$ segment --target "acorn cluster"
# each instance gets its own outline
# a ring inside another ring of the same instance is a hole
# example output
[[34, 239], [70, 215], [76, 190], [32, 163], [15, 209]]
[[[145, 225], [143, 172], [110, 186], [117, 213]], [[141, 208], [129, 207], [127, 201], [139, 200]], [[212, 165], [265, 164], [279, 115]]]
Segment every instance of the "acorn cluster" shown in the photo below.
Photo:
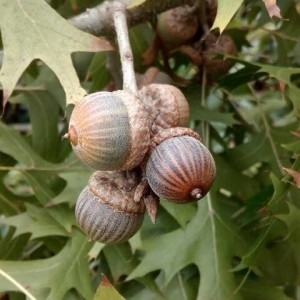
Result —
[[69, 139], [74, 152], [81, 161], [88, 166], [96, 169], [77, 201], [75, 211], [77, 221], [82, 230], [92, 239], [104, 243], [116, 243], [126, 241], [136, 233], [142, 225], [144, 215], [147, 211], [154, 224], [156, 219], [160, 199], [166, 200], [178, 203], [188, 203], [199, 200], [204, 197], [211, 187], [215, 176], [215, 162], [210, 152], [202, 143], [198, 133], [188, 128], [189, 120], [189, 105], [184, 95], [177, 87], [167, 84], [152, 83], [144, 86], [139, 90], [139, 95], [135, 96], [123, 90], [110, 92], [99, 92], [88, 95], [76, 104], [70, 117], [68, 133], [64, 137]]
[[[161, 76], [152, 68], [146, 74], [150, 80], [145, 76], [137, 79], [138, 93], [125, 90], [117, 90], [110, 92], [97, 92], [86, 96], [80, 101], [76, 103], [70, 118], [68, 131], [65, 135], [69, 140], [76, 155], [84, 164], [96, 170], [90, 178], [87, 185], [80, 194], [76, 203], [75, 212], [77, 221], [82, 230], [92, 239], [104, 243], [116, 243], [125, 241], [132, 237], [142, 225], [145, 212], [147, 212], [151, 220], [155, 223], [158, 211], [160, 199], [176, 203], [188, 203], [200, 200], [208, 193], [214, 181], [216, 169], [213, 157], [196, 132], [188, 128], [190, 115], [189, 104], [180, 89], [168, 83], [157, 83], [155, 79], [163, 78], [163, 82], [168, 82], [168, 77]], [[204, 24], [200, 23], [198, 7], [182, 6], [166, 12], [158, 16], [157, 29], [159, 39], [166, 51], [170, 51], [197, 37]], [[212, 54], [220, 52], [220, 46], [207, 37], [205, 47], [215, 49], [206, 53], [202, 51], [201, 62], [205, 62], [208, 67], [211, 63], [213, 69], [217, 69]], [[210, 24], [216, 15], [216, 1], [206, 1], [212, 9], [210, 13], [206, 13], [207, 17], [205, 24]], [[197, 56], [192, 52], [191, 56], [196, 62]], [[193, 51], [200, 52], [194, 46]]]
[[189, 58], [190, 62], [195, 66], [198, 71], [196, 78], [201, 79], [205, 68], [205, 73], [208, 78], [214, 78], [227, 73], [234, 64], [233, 60], [225, 59], [227, 55], [234, 55], [238, 52], [234, 41], [229, 35], [225, 34], [219, 35], [210, 31], [216, 17], [218, 4], [217, 0], [206, 0], [191, 6], [180, 6], [164, 12], [158, 15], [155, 27], [156, 36], [152, 45], [144, 54], [144, 61], [145, 65], [152, 65], [156, 63], [159, 58], [160, 53], [165, 67], [165, 68], [174, 81], [178, 83], [187, 84], [184, 79], [179, 77], [172, 68], [168, 62], [174, 53], [180, 53]]

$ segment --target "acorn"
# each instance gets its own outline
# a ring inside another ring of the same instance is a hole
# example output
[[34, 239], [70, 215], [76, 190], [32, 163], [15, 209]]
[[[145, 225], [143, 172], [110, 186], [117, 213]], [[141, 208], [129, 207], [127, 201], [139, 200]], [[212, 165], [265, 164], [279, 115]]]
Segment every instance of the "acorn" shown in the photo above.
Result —
[[197, 14], [197, 10], [195, 10], [195, 7], [191, 7], [187, 5], [183, 6], [180, 6], [166, 11], [158, 15], [157, 20], [157, 33], [159, 38], [163, 44], [164, 48], [168, 50], [172, 50], [187, 42], [192, 39], [195, 35], [198, 29], [199, 23]]
[[151, 153], [147, 162], [145, 174], [149, 184], [154, 193], [162, 199], [178, 203], [188, 203], [200, 200], [208, 193], [214, 181], [216, 172], [215, 162], [212, 155], [206, 146], [200, 140], [198, 134], [187, 128], [172, 128], [159, 131], [153, 140], [156, 145]]
[[75, 214], [77, 222], [82, 230], [88, 235], [90, 239], [103, 243], [110, 244], [120, 243], [128, 240], [139, 230], [143, 222], [145, 210], [145, 205], [143, 200], [135, 201], [134, 197], [139, 181], [137, 176], [130, 176], [125, 172], [109, 172], [97, 171], [92, 174], [89, 180], [88, 184], [81, 193], [76, 203]]
[[97, 170], [129, 170], [139, 165], [148, 149], [150, 141], [150, 133], [152, 121], [142, 102], [133, 95], [125, 91], [120, 90], [112, 92], [97, 92], [86, 96], [76, 104], [70, 117], [68, 133], [64, 137], [70, 140], [73, 150], [80, 160], [85, 164]]
[[[205, 66], [207, 74], [213, 76], [218, 76], [226, 74], [231, 68], [235, 63], [233, 60], [228, 59], [224, 59], [223, 56], [229, 55], [233, 55], [233, 56], [237, 54], [237, 49], [235, 44], [233, 40], [229, 35], [223, 34], [218, 37], [211, 33], [205, 38], [202, 52], [203, 62], [203, 66]], [[217, 57], [221, 55], [223, 57]]]

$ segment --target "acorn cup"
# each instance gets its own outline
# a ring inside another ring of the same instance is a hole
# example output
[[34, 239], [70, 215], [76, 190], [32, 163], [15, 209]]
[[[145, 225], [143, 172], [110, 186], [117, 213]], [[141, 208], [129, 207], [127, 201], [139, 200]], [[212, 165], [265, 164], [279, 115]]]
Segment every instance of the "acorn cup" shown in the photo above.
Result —
[[184, 95], [181, 90], [174, 86], [169, 84], [161, 84], [153, 83], [145, 86], [139, 91], [139, 95], [146, 108], [148, 112], [152, 117], [154, 121], [152, 125], [152, 131], [155, 132], [160, 129], [164, 128], [179, 127], [185, 127], [189, 125], [190, 112], [188, 103]]

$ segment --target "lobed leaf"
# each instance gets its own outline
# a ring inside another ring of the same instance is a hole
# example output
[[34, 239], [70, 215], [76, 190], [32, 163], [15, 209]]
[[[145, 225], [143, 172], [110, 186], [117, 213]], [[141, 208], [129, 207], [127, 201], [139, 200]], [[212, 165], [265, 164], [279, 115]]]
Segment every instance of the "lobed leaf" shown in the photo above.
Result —
[[[32, 239], [42, 237], [54, 235], [63, 236], [70, 236], [66, 229], [61, 226], [56, 220], [54, 220], [47, 210], [39, 208], [33, 206], [28, 204], [27, 207], [27, 211], [21, 214], [7, 218], [3, 220], [0, 220], [0, 223], [12, 226], [16, 228], [15, 236], [17, 236], [26, 233], [30, 233]], [[70, 220], [71, 215], [68, 213], [65, 217], [64, 222], [66, 222], [66, 216], [70, 224], [74, 225], [74, 220]]]
[[[89, 279], [89, 267], [86, 259], [89, 251], [92, 245], [83, 234], [76, 230], [74, 230], [72, 237], [63, 249], [56, 255], [50, 258], [26, 261], [0, 261], [0, 268], [7, 273], [18, 282], [27, 288], [35, 297], [35, 293], [45, 292], [43, 291], [48, 288], [47, 299], [63, 299], [64, 295], [72, 288], [74, 288], [86, 299], [91, 299], [94, 293], [93, 288]], [[4, 279], [0, 279], [0, 292], [13, 291], [17, 291], [16, 286]]]
[[[72, 64], [71, 55], [73, 52], [84, 51], [88, 52], [109, 51], [113, 49], [109, 42], [80, 31], [72, 26], [69, 22], [60, 17], [45, 1], [33, 0], [26, 1], [10, 0], [0, 0], [0, 8], [2, 15], [0, 22], [0, 26], [3, 43], [4, 53], [4, 58], [2, 67], [0, 73], [0, 82], [2, 83], [4, 96], [3, 98], [4, 104], [7, 102], [19, 78], [31, 62], [36, 59], [42, 60], [55, 72], [61, 83], [66, 93], [66, 104], [74, 103], [82, 98], [87, 93], [80, 85], [76, 72]], [[15, 23], [10, 21], [15, 19]]]
[[240, 294], [234, 294], [236, 287], [233, 273], [231, 271], [231, 262], [233, 257], [238, 254], [244, 243], [243, 240], [224, 216], [220, 204], [214, 199], [208, 196], [200, 202], [197, 214], [187, 226], [183, 229], [179, 229], [169, 233], [145, 242], [144, 250], [146, 250], [146, 254], [141, 263], [130, 275], [128, 279], [136, 278], [144, 275], [154, 270], [163, 269], [166, 275], [166, 281], [169, 282], [179, 270], [190, 264], [195, 264], [199, 269], [201, 277], [198, 293], [198, 299], [241, 299]]

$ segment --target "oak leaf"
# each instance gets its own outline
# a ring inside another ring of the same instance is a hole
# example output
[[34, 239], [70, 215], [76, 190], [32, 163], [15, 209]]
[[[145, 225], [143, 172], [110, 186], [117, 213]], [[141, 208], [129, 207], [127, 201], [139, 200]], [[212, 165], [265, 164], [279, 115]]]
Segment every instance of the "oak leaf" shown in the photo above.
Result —
[[109, 42], [78, 30], [53, 10], [45, 1], [35, 0], [19, 1], [21, 0], [0, 0], [0, 9], [1, 13], [0, 24], [4, 55], [3, 63], [0, 73], [0, 79], [3, 89], [3, 94], [4, 104], [7, 102], [23, 72], [33, 60], [39, 59], [46, 63], [55, 73], [59, 79], [65, 91], [67, 104], [77, 102], [87, 93], [81, 86], [71, 59], [71, 54], [75, 52], [86, 52], [109, 51], [113, 49]]

